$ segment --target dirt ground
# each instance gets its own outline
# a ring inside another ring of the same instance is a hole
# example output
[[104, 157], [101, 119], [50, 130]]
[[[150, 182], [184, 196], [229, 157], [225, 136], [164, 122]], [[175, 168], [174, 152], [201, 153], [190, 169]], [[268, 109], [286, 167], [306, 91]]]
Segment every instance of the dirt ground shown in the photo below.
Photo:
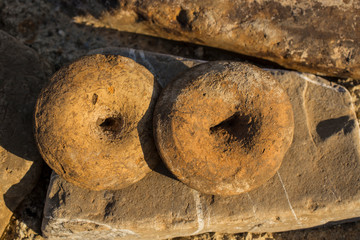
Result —
[[[75, 24], [71, 18], [75, 13], [74, 9], [69, 9], [66, 0], [55, 0], [51, 1], [39, 0], [0, 0], [0, 28], [34, 49], [51, 65], [53, 73], [64, 65], [85, 54], [90, 50], [103, 47], [127, 47], [200, 59], [207, 60], [232, 60], [249, 61], [265, 67], [279, 68], [276, 64], [216, 49], [185, 43], [177, 42], [146, 36], [129, 33], [119, 32], [114, 30], [98, 28]], [[1, 238], [1, 240], [20, 239], [41, 239], [41, 226], [42, 212], [51, 170], [45, 166], [39, 183], [34, 190], [23, 202], [15, 212], [5, 234]], [[187, 238], [177, 238], [177, 240], [205, 240], [214, 239], [218, 240], [253, 239], [360, 239], [360, 222], [354, 222], [320, 227], [312, 229], [277, 233], [248, 233], [232, 234], [208, 233]], [[342, 84], [349, 89], [353, 96], [359, 119], [360, 93], [360, 81], [349, 79], [339, 79], [329, 78], [330, 81], [335, 81]], [[74, 0], [80, 6], [86, 1]]]

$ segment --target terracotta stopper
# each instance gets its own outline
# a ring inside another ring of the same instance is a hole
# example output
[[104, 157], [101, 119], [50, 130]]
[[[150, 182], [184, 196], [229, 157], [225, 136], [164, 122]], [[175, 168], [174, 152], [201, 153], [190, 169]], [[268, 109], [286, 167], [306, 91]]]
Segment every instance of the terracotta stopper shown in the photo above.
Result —
[[238, 62], [211, 62], [200, 65], [189, 70], [167, 86], [160, 96], [155, 108], [154, 117], [154, 132], [159, 152], [167, 166], [177, 178], [192, 188], [207, 194], [222, 195], [233, 195], [247, 192], [260, 186], [272, 177], [280, 167], [282, 160], [292, 141], [294, 125], [292, 107], [287, 95], [271, 74], [255, 66]]
[[121, 189], [142, 179], [156, 164], [158, 159], [152, 133], [152, 114], [159, 91], [159, 87], [151, 73], [144, 67], [125, 57], [115, 56], [94, 55], [84, 57], [58, 71], [52, 78], [50, 84], [43, 89], [38, 99], [35, 111], [35, 135], [39, 149], [44, 159], [53, 170], [66, 180], [81, 187], [95, 190], [112, 189]]

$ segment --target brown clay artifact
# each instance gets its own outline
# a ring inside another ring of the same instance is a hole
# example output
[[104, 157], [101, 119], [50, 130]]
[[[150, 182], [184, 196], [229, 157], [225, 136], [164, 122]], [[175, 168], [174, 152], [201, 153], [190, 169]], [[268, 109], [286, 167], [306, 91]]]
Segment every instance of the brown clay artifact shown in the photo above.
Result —
[[263, 184], [274, 175], [280, 166], [283, 158], [292, 141], [294, 125], [292, 107], [287, 95], [271, 74], [252, 65], [236, 62], [211, 62], [194, 67], [185, 73], [166, 87], [160, 96], [155, 108], [154, 117], [154, 133], [160, 154], [168, 167], [178, 179], [191, 187], [204, 193], [218, 195], [234, 195], [249, 191]]
[[38, 99], [35, 112], [35, 135], [39, 149], [44, 159], [52, 169], [66, 180], [81, 187], [95, 190], [123, 188], [140, 180], [154, 167], [158, 160], [152, 133], [152, 113], [159, 90], [159, 87], [151, 73], [144, 67], [125, 57], [115, 56], [94, 55], [85, 57], [61, 69], [53, 76], [49, 85], [43, 89]]

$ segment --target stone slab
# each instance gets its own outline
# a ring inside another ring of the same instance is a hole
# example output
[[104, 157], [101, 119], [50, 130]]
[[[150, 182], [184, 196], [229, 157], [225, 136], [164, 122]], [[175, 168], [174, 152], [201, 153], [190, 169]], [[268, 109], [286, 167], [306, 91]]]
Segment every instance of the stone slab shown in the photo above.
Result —
[[[199, 234], [205, 232], [221, 232], [225, 233], [246, 232], [276, 232], [313, 227], [331, 222], [360, 217], [359, 127], [349, 93], [342, 87], [310, 74], [282, 70], [266, 69], [272, 72], [289, 95], [294, 109], [295, 128], [294, 139], [277, 174], [262, 186], [250, 192], [236, 196], [226, 197], [201, 194], [178, 181], [161, 165], [139, 182], [125, 189], [114, 191], [103, 191], [95, 192], [79, 188], [65, 181], [55, 174], [51, 178], [46, 201], [42, 228], [44, 236], [50, 239], [162, 239]], [[183, 71], [202, 62], [168, 55], [157, 54], [131, 49], [101, 49], [91, 53], [116, 54], [130, 57], [146, 67], [155, 74], [160, 84], [164, 86]]]
[[33, 136], [32, 128], [33, 112], [37, 96], [46, 80], [46, 72], [50, 70], [48, 67], [36, 52], [5, 32], [0, 30], [0, 138], [0, 236], [9, 222], [10, 218], [17, 207], [27, 194], [29, 194], [37, 182], [41, 173], [42, 159], [37, 149]]

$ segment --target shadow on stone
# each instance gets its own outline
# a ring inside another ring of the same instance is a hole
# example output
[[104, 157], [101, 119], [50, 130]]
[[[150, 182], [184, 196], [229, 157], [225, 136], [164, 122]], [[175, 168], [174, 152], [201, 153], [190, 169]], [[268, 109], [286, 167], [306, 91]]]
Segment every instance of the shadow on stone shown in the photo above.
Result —
[[21, 201], [19, 201], [19, 193], [24, 193], [25, 196], [27, 194], [23, 191], [28, 187], [29, 182], [35, 181], [32, 179], [37, 179], [40, 177], [36, 175], [40, 174], [39, 173], [37, 169], [43, 166], [42, 162], [38, 161], [33, 164], [32, 164], [30, 168], [22, 179], [18, 183], [11, 186], [3, 196], [6, 206], [13, 212], [14, 212], [16, 208]]
[[354, 129], [355, 125], [355, 121], [354, 119], [350, 119], [350, 116], [342, 116], [342, 117], [325, 120], [318, 123], [316, 127], [316, 131], [322, 141], [325, 141], [326, 139], [339, 132], [342, 131], [345, 135], [349, 133]]
[[2, 52], [0, 59], [0, 119], [1, 123], [0, 128], [0, 160], [1, 164], [0, 173], [0, 177], [5, 179], [1, 188], [5, 205], [13, 213], [25, 196], [31, 192], [37, 183], [40, 176], [43, 163], [42, 159], [37, 149], [33, 133], [33, 113], [36, 100], [39, 93], [45, 82], [45, 70], [43, 62], [35, 51], [24, 45], [11, 36], [4, 32], [0, 31], [0, 52]]
[[[25, 224], [29, 228], [37, 235], [41, 235], [41, 225], [43, 217], [43, 212], [47, 190], [49, 183], [50, 177], [52, 170], [48, 166], [44, 164], [42, 170], [39, 181], [31, 193], [30, 192], [14, 211], [13, 209], [13, 216], [18, 220]], [[12, 192], [16, 193], [19, 188], [20, 184], [26, 184], [26, 180], [29, 178], [27, 174], [20, 182], [20, 183], [12, 186], [6, 194], [5, 201], [9, 203], [14, 200], [12, 197]], [[6, 231], [4, 235], [4, 240], [17, 239], [20, 229], [17, 229], [13, 222], [10, 222], [9, 231]]]
[[[153, 88], [153, 92], [150, 104], [149, 103], [150, 108], [146, 112], [142, 119], [139, 122], [138, 127], [138, 132], [141, 144], [145, 159], [151, 169], [163, 175], [176, 180], [178, 179], [170, 172], [162, 161], [160, 156], [157, 150], [153, 133], [153, 117], [155, 105], [158, 97], [162, 89], [159, 83], [169, 82], [177, 76], [176, 71], [169, 72], [161, 68], [165, 66], [155, 64], [153, 65], [149, 59], [148, 61], [144, 52], [141, 52], [142, 57], [138, 58], [137, 63], [141, 64], [146, 68], [153, 74], [156, 81]], [[178, 65], [178, 69], [189, 68], [180, 61], [176, 61], [172, 60], [174, 65]], [[151, 164], [154, 163], [154, 159], [157, 159], [158, 164], [154, 166]], [[159, 73], [166, 73], [162, 76], [159, 76]], [[148, 119], [151, 119], [151, 122], [144, 122]], [[143, 130], [147, 132], [147, 134], [142, 134]], [[163, 78], [167, 78], [169, 79], [160, 80]], [[136, 57], [134, 60], [136, 61]], [[126, 54], [123, 55], [126, 56]]]

